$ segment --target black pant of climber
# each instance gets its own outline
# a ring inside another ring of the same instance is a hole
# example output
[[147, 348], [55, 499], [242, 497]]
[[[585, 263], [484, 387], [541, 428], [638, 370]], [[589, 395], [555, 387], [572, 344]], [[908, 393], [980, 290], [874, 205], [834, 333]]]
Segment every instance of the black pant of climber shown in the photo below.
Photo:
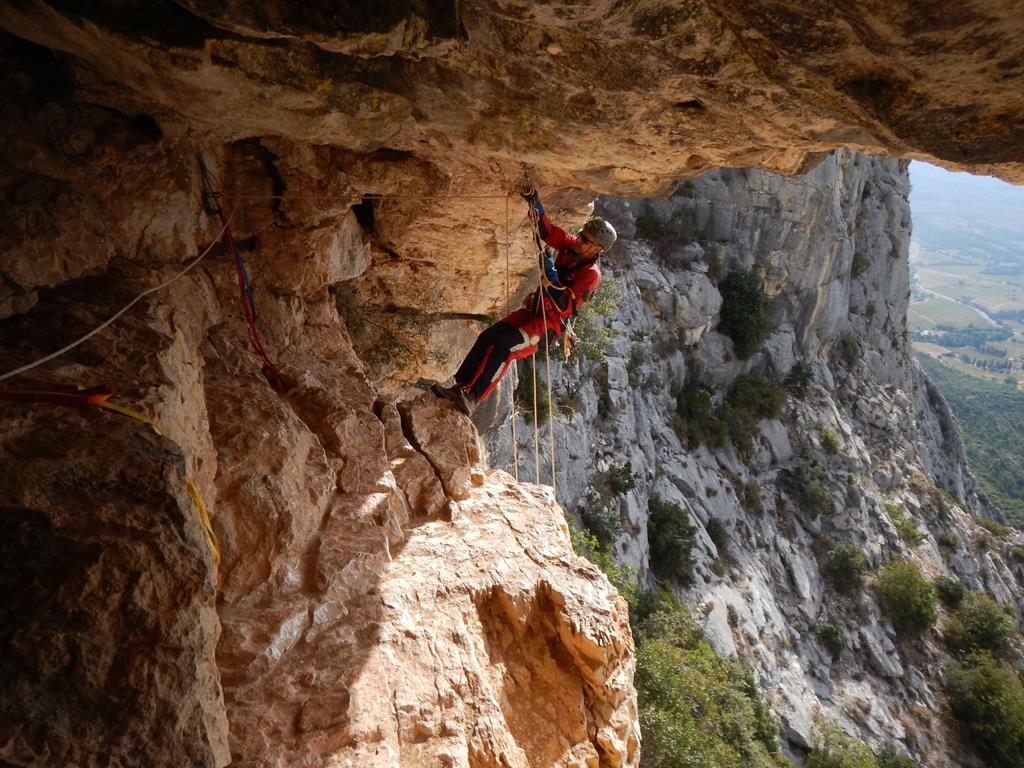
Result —
[[471, 401], [478, 402], [486, 398], [503, 375], [513, 360], [520, 356], [515, 353], [527, 346], [522, 330], [506, 320], [501, 320], [484, 330], [479, 336], [455, 375], [455, 383], [464, 389]]

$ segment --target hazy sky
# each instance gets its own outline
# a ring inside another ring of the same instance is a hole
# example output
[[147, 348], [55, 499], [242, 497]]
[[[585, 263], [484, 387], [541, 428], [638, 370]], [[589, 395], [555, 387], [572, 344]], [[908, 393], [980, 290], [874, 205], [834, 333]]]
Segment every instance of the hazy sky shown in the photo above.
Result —
[[913, 224], [913, 239], [926, 249], [957, 250], [976, 255], [988, 254], [996, 258], [1024, 262], [1024, 187], [1015, 186], [991, 177], [950, 172], [922, 162], [915, 161], [910, 164], [911, 192], [910, 199]]

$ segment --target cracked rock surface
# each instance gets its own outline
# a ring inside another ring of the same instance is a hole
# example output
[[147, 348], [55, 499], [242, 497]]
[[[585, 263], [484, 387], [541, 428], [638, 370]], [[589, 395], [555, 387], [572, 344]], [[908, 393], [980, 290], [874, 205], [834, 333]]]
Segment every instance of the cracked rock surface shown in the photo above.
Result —
[[[16, 765], [369, 765], [635, 765], [638, 759], [630, 637], [621, 604], [594, 569], [572, 556], [562, 523], [544, 494], [487, 470], [467, 420], [403, 386], [449, 375], [483, 323], [519, 301], [534, 273], [529, 226], [503, 195], [528, 165], [558, 222], [577, 223], [597, 192], [631, 196], [667, 191], [676, 180], [722, 165], [802, 171], [842, 143], [1021, 178], [1022, 19], [1012, 3], [974, 2], [922, 11], [917, 3], [803, 6], [768, 4], [421, 2], [363, 4], [353, 13], [332, 13], [321, 4], [266, 2], [24, 2], [0, 4], [0, 191], [9, 223], [0, 232], [0, 371], [10, 371], [76, 340], [202, 255], [186, 275], [137, 302], [106, 331], [2, 386], [30, 388], [112, 386], [116, 401], [157, 420], [165, 439], [121, 415], [96, 409], [6, 402], [0, 416], [3, 546], [1, 654], [0, 760]], [[249, 265], [262, 343], [284, 374], [285, 395], [271, 390], [249, 345], [234, 271], [202, 191], [199, 157], [211, 171], [237, 246]], [[724, 374], [725, 346], [706, 331], [718, 307], [710, 280], [694, 275], [671, 284], [650, 269], [642, 280]], [[186, 486], [190, 480], [209, 509], [224, 559], [215, 569]], [[629, 373], [622, 359], [610, 373], [620, 405]], [[796, 355], [793, 336], [772, 340], [779, 360]], [[713, 228], [729, 229], [728, 211], [708, 211]], [[791, 448], [776, 428], [768, 441], [779, 456]], [[824, 308], [844, 297], [823, 287]]]

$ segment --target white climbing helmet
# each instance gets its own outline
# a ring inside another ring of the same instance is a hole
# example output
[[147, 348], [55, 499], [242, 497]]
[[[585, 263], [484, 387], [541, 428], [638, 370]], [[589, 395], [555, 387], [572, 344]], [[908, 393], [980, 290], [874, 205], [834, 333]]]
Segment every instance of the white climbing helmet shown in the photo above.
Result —
[[613, 227], [607, 221], [600, 217], [593, 217], [584, 224], [583, 230], [587, 232], [593, 240], [599, 244], [605, 252], [613, 246], [617, 239], [617, 235]]

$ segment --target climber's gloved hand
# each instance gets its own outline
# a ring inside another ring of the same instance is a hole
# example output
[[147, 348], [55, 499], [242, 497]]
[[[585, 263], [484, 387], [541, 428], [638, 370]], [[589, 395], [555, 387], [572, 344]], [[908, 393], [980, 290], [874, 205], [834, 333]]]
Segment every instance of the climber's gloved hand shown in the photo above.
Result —
[[531, 207], [531, 216], [535, 213], [537, 217], [542, 217], [545, 211], [536, 189], [532, 187], [521, 189], [521, 195]]

